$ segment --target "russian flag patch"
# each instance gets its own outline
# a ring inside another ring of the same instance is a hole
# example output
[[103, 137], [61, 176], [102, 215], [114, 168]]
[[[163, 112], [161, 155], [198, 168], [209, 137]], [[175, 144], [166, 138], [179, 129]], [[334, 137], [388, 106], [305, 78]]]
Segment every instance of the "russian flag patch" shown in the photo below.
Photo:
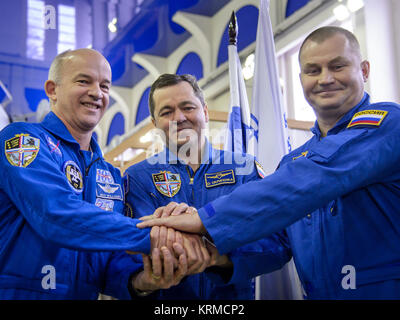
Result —
[[366, 111], [362, 111], [355, 114], [347, 127], [348, 128], [349, 128], [360, 125], [367, 125], [380, 126], [381, 123], [388, 113], [388, 111], [376, 110], [364, 110]]

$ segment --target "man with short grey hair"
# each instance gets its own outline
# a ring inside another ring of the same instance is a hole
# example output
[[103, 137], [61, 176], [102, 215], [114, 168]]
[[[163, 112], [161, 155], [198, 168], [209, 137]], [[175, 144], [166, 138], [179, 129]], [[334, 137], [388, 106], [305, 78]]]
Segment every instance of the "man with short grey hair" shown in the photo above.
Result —
[[[111, 82], [111, 69], [109, 63], [99, 52], [89, 49], [80, 49], [66, 52], [58, 56], [50, 69], [49, 79], [45, 84], [45, 91], [50, 100], [52, 110], [41, 123], [13, 123], [0, 132], [0, 142], [3, 147], [0, 157], [0, 242], [0, 299], [97, 299], [99, 292], [121, 299], [130, 299], [132, 291], [131, 277], [140, 266], [125, 251], [149, 253], [151, 248], [149, 231], [136, 229], [135, 220], [123, 216], [124, 194], [119, 170], [106, 162], [97, 143], [92, 137], [92, 132], [102, 117], [108, 105]], [[167, 248], [159, 248], [163, 253], [165, 266], [173, 265], [172, 254], [179, 256], [181, 272], [177, 272], [177, 279], [186, 272], [186, 258], [182, 246], [178, 243], [173, 247], [177, 250], [171, 254]]]

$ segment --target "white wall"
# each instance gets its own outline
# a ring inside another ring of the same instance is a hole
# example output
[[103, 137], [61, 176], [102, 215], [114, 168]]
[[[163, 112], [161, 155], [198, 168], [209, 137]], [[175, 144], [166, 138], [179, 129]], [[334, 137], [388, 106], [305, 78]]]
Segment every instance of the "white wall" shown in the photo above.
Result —
[[371, 62], [370, 85], [370, 93], [373, 101], [391, 101], [400, 102], [399, 81], [399, 57], [398, 53], [399, 43], [398, 37], [395, 36], [399, 34], [398, 28], [400, 27], [398, 19], [400, 13], [398, 1], [386, 0], [365, 0], [365, 33], [368, 58]]

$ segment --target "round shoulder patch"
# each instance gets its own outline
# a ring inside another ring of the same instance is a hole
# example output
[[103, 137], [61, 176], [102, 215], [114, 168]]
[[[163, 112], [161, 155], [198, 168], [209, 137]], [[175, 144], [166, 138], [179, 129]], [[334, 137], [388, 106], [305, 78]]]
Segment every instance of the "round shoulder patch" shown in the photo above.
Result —
[[69, 160], [64, 163], [63, 167], [63, 171], [70, 185], [75, 192], [80, 193], [83, 191], [83, 179], [82, 174], [78, 165], [73, 161]]

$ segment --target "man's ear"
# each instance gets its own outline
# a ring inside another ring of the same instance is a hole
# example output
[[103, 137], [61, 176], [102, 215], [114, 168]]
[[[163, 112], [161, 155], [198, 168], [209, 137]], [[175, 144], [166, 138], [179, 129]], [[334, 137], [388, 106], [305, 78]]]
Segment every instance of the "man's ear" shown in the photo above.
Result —
[[44, 85], [44, 87], [46, 94], [50, 100], [51, 101], [55, 102], [57, 101], [56, 88], [57, 85], [56, 84], [53, 80], [47, 80]]
[[364, 82], [368, 82], [367, 81], [369, 77], [370, 69], [370, 65], [369, 61], [365, 60], [361, 63], [361, 68]]
[[205, 116], [206, 123], [210, 122], [209, 121], [209, 116], [208, 107], [206, 103], [203, 107], [203, 109]]

